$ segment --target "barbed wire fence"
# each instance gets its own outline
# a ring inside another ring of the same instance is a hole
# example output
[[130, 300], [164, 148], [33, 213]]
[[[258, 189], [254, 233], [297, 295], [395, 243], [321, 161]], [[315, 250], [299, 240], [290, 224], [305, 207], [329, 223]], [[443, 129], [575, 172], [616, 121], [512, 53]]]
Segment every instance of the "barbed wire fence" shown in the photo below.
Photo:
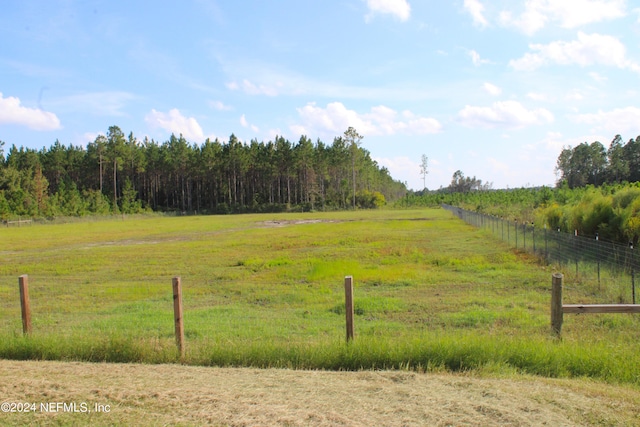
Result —
[[548, 264], [557, 265], [569, 276], [569, 281], [592, 284], [595, 292], [608, 303], [636, 303], [636, 276], [640, 271], [640, 253], [634, 248], [633, 244], [625, 245], [614, 242], [600, 240], [598, 235], [592, 236], [579, 235], [577, 231], [570, 233], [550, 229], [546, 226], [541, 229], [533, 224], [515, 220], [511, 220], [472, 211], [449, 205], [441, 206], [470, 225], [486, 230], [512, 247], [538, 256]]

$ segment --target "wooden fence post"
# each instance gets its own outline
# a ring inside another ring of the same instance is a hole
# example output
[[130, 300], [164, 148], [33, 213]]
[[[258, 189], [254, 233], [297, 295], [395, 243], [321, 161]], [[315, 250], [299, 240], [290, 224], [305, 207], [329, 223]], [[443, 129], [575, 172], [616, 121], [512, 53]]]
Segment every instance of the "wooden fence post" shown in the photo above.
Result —
[[19, 282], [20, 298], [22, 318], [23, 328], [23, 334], [26, 335], [31, 333], [31, 315], [29, 294], [28, 287], [28, 275], [23, 275], [19, 277]]
[[354, 338], [354, 311], [353, 288], [353, 276], [346, 276], [344, 284], [345, 284], [345, 301], [346, 323], [346, 338], [348, 342]]
[[185, 356], [184, 335], [183, 310], [182, 303], [181, 281], [180, 277], [174, 277], [172, 281], [173, 289], [174, 311], [175, 329], [176, 341], [178, 349], [180, 353], [181, 358]]
[[562, 298], [563, 276], [561, 273], [555, 273], [552, 277], [552, 288], [551, 311], [551, 323], [553, 332], [558, 336], [560, 336], [563, 322], [563, 302]]

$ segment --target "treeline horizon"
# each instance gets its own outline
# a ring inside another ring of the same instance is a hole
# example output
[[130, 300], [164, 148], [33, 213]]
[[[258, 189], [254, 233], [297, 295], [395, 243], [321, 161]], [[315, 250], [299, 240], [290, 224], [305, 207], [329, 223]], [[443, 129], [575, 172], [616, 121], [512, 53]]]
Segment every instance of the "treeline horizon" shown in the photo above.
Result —
[[433, 191], [412, 192], [395, 204], [399, 207], [432, 207], [447, 204], [516, 221], [534, 223], [539, 227], [544, 227], [569, 233], [576, 233], [605, 240], [636, 246], [640, 243], [640, 136], [624, 144], [620, 135], [615, 135], [607, 150], [599, 140], [591, 143], [585, 142], [574, 147], [564, 147], [557, 159], [556, 170], [560, 175], [555, 187], [518, 188], [493, 190], [490, 185], [481, 186], [481, 181], [474, 178], [465, 178], [461, 171], [456, 172], [449, 187]]
[[0, 219], [6, 220], [13, 217], [43, 217], [97, 215], [150, 212], [229, 213], [328, 210], [354, 208], [375, 208], [403, 197], [407, 192], [406, 184], [393, 179], [388, 170], [375, 162], [368, 151], [360, 146], [361, 136], [351, 128], [327, 145], [319, 139], [314, 143], [305, 134], [294, 144], [280, 135], [267, 142], [253, 140], [244, 144], [232, 133], [227, 143], [208, 139], [202, 144], [190, 143], [182, 136], [173, 135], [162, 143], [145, 137], [141, 142], [131, 132], [127, 137], [118, 126], [111, 126], [105, 135], [100, 135], [86, 146], [63, 145], [57, 139], [50, 147], [39, 150], [12, 145], [8, 150], [0, 140]]
[[583, 187], [590, 184], [596, 186], [628, 182], [640, 182], [640, 135], [624, 144], [621, 135], [617, 134], [612, 140], [608, 149], [599, 141], [590, 143], [585, 142], [574, 147], [564, 147], [557, 159], [556, 170], [561, 176], [557, 184], [559, 187], [565, 185], [571, 188]]

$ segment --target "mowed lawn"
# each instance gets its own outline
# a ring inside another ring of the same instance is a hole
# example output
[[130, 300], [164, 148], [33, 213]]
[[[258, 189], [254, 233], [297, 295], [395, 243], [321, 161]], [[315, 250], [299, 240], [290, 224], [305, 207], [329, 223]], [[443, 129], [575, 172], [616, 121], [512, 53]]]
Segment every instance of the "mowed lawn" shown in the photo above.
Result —
[[[553, 268], [511, 249], [488, 234], [463, 223], [442, 209], [424, 210], [390, 210], [323, 213], [172, 217], [153, 216], [0, 229], [0, 358], [159, 363], [174, 362], [201, 365], [351, 370], [367, 369], [468, 370], [503, 373], [516, 371], [552, 377], [589, 377], [640, 385], [640, 321], [637, 315], [599, 315], [565, 316], [562, 340], [550, 334], [550, 291]], [[180, 276], [183, 288], [186, 355], [180, 359], [174, 336], [172, 277]], [[345, 344], [344, 276], [353, 275], [355, 287], [355, 341]], [[17, 276], [29, 275], [33, 333], [23, 339]], [[579, 303], [593, 297], [594, 288], [572, 284], [564, 302]]]

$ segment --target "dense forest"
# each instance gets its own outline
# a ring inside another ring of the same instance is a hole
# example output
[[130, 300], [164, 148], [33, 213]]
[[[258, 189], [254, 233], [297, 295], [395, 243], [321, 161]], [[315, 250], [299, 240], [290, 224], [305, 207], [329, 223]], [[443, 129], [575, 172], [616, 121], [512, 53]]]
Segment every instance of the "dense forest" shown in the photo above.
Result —
[[99, 136], [85, 147], [61, 144], [57, 139], [48, 149], [35, 150], [12, 145], [8, 150], [0, 140], [0, 218], [6, 220], [15, 217], [34, 217], [79, 216], [89, 214], [136, 213], [147, 211], [177, 212], [222, 213], [361, 208], [374, 208], [404, 196], [407, 190], [405, 184], [393, 179], [386, 168], [380, 167], [360, 145], [362, 138], [352, 127], [328, 144], [301, 136], [296, 144], [280, 136], [266, 143], [255, 140], [243, 144], [233, 133], [226, 143], [208, 140], [201, 144], [191, 144], [182, 136], [171, 135], [163, 144], [146, 138], [140, 142], [131, 132], [127, 137], [118, 126], [110, 126], [106, 135]]

